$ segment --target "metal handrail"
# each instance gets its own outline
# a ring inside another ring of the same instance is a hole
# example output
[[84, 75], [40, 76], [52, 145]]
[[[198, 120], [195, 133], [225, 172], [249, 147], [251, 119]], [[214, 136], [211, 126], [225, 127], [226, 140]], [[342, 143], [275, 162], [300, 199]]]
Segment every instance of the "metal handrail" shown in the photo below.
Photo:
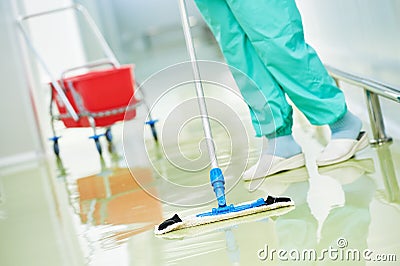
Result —
[[339, 79], [351, 84], [364, 88], [372, 92], [389, 99], [400, 103], [400, 89], [388, 84], [378, 81], [367, 78], [362, 77], [346, 72], [337, 69], [330, 66], [326, 66], [327, 70], [334, 79]]
[[330, 66], [325, 66], [329, 73], [336, 82], [339, 88], [340, 85], [338, 81], [340, 80], [353, 85], [363, 88], [366, 96], [367, 105], [368, 109], [369, 117], [371, 123], [373, 138], [370, 142], [373, 145], [386, 143], [392, 141], [392, 138], [388, 136], [385, 131], [385, 127], [380, 104], [379, 97], [377, 96], [381, 96], [396, 102], [400, 104], [400, 88], [395, 87], [391, 85], [363, 77], [339, 70]]

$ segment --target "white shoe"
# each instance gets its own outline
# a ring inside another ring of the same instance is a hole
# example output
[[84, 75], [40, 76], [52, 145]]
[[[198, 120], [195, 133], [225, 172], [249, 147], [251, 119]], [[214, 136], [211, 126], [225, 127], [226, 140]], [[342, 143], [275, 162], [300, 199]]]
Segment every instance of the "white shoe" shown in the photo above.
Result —
[[304, 155], [305, 154], [301, 153], [288, 158], [285, 158], [267, 154], [263, 154], [257, 163], [244, 172], [243, 177], [242, 175], [243, 180], [248, 181], [262, 178], [273, 175], [273, 174], [284, 171], [299, 168], [305, 166], [305, 160]]
[[334, 164], [345, 161], [353, 157], [355, 153], [367, 147], [369, 143], [367, 136], [365, 132], [361, 132], [356, 140], [352, 139], [332, 139], [318, 157], [316, 162], [318, 166], [324, 166]]

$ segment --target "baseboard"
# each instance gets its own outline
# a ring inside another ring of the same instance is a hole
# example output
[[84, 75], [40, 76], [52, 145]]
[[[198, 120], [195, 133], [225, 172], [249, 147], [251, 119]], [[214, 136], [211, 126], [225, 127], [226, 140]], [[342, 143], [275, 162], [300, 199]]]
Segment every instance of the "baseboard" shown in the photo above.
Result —
[[0, 157], [0, 169], [3, 170], [6, 168], [13, 168], [19, 165], [23, 165], [28, 164], [35, 163], [41, 160], [44, 156], [43, 154], [39, 153], [36, 151], [29, 151], [31, 152], [20, 153], [15, 155], [3, 157]]

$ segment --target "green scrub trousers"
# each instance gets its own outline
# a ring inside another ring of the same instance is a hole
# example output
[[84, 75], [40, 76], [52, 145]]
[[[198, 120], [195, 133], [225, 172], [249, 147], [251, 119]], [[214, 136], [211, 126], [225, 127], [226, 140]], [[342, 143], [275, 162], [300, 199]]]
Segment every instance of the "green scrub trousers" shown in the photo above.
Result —
[[347, 110], [344, 96], [324, 67], [314, 49], [305, 42], [301, 17], [294, 0], [195, 0], [200, 12], [216, 38], [227, 63], [230, 67], [236, 82], [250, 110], [253, 125], [257, 136], [275, 137], [292, 134], [292, 108], [287, 101], [285, 95], [291, 100], [313, 125], [324, 125], [334, 123], [344, 115]]

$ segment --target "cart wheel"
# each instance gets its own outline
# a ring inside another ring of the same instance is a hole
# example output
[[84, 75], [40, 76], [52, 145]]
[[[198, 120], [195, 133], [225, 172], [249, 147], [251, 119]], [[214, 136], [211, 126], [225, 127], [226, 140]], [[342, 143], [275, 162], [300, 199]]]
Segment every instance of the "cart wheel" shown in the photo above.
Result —
[[59, 136], [55, 136], [51, 138], [48, 139], [52, 141], [53, 141], [53, 149], [54, 153], [58, 158], [60, 153], [58, 139], [60, 138]]
[[147, 124], [150, 126], [154, 140], [156, 141], [154, 142], [158, 142], [158, 137], [157, 132], [155, 127], [155, 123], [159, 121], [157, 120], [150, 120], [144, 123]]
[[111, 130], [111, 128], [108, 128], [105, 133], [105, 136], [108, 142], [111, 143], [113, 138]]
[[89, 138], [94, 140], [96, 147], [97, 150], [100, 156], [102, 155], [102, 149], [101, 144], [99, 140], [100, 137], [104, 135], [102, 134], [100, 135], [94, 135], [89, 137]]
[[53, 149], [56, 156], [59, 157], [59, 151], [60, 153], [59, 148], [58, 140], [55, 140], [53, 144]]

